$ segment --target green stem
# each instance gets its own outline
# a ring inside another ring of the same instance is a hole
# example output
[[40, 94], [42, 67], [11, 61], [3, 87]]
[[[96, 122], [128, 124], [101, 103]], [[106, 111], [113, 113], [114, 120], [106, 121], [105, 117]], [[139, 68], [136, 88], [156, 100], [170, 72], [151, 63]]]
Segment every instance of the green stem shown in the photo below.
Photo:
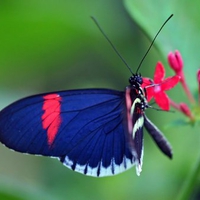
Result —
[[198, 176], [200, 173], [200, 155], [199, 157], [193, 168], [188, 175], [188, 176], [181, 189], [177, 198], [177, 200], [186, 200], [190, 199], [191, 196], [197, 181], [198, 177]]

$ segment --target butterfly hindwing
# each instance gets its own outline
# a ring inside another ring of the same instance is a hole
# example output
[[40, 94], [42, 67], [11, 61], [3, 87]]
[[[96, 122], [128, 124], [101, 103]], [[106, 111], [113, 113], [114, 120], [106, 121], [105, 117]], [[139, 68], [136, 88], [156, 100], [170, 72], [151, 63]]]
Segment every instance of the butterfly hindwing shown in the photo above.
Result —
[[[126, 111], [127, 117], [128, 131], [128, 140], [129, 148], [136, 159], [136, 172], [139, 176], [142, 170], [143, 156], [143, 134], [144, 114], [144, 109], [142, 106], [143, 104], [141, 99], [141, 95], [138, 90], [134, 87], [126, 87], [125, 93], [126, 99], [126, 105], [127, 113]], [[143, 91], [142, 88], [141, 91]]]
[[73, 90], [37, 95], [25, 98], [14, 103], [4, 109], [0, 113], [0, 141], [8, 147], [17, 151], [26, 153], [49, 156], [58, 157], [64, 164], [72, 169], [88, 175], [97, 176], [105, 176], [119, 173], [129, 168], [134, 164], [135, 160], [134, 156], [130, 151], [126, 140], [124, 124], [124, 115], [125, 105], [124, 92], [120, 92], [112, 90], [102, 89], [89, 89], [85, 90]]

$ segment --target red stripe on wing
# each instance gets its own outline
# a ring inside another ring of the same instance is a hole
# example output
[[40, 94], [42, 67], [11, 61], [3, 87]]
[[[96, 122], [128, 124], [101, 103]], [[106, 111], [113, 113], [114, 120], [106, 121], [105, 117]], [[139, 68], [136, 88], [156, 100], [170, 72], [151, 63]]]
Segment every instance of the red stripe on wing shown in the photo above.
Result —
[[48, 144], [51, 146], [57, 134], [62, 120], [61, 119], [60, 112], [61, 114], [61, 97], [57, 94], [50, 94], [43, 96], [44, 101], [42, 109], [44, 112], [41, 118], [42, 119], [42, 123], [43, 129], [46, 129], [47, 131]]

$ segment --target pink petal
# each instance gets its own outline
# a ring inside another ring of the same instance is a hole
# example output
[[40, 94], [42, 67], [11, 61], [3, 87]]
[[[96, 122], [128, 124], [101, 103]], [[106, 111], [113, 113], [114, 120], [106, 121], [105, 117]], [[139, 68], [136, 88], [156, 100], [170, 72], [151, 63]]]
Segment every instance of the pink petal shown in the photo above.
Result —
[[154, 96], [156, 104], [163, 110], [169, 110], [170, 106], [170, 104], [169, 97], [163, 92], [158, 92], [160, 93], [156, 93]]
[[143, 87], [146, 91], [146, 95], [148, 95], [146, 97], [148, 102], [153, 98], [154, 92], [154, 84], [153, 80], [149, 78], [144, 77], [142, 78], [143, 80], [142, 89]]
[[177, 75], [174, 75], [176, 76], [166, 78], [162, 83], [161, 86], [162, 90], [164, 91], [172, 89], [174, 86], [175, 88], [175, 85], [179, 82], [181, 77]]
[[165, 76], [165, 70], [163, 64], [160, 62], [158, 62], [156, 66], [156, 67], [154, 75], [154, 81], [157, 85], [157, 83], [161, 83], [163, 80]]
[[144, 88], [147, 86], [154, 84], [152, 79], [144, 77], [142, 78], [143, 80], [143, 85], [142, 83], [141, 87]]
[[148, 102], [153, 98], [154, 94], [154, 86], [145, 88], [146, 89], [147, 99]]

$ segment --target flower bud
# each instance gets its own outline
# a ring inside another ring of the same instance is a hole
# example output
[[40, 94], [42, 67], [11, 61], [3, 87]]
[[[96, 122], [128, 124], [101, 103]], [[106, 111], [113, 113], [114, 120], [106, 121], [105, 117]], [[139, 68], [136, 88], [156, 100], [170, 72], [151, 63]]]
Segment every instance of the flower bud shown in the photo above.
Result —
[[176, 49], [175, 53], [170, 52], [168, 55], [168, 62], [170, 66], [175, 72], [177, 75], [180, 75], [181, 71], [182, 73], [183, 66], [183, 62], [182, 57], [179, 51], [177, 50]]

